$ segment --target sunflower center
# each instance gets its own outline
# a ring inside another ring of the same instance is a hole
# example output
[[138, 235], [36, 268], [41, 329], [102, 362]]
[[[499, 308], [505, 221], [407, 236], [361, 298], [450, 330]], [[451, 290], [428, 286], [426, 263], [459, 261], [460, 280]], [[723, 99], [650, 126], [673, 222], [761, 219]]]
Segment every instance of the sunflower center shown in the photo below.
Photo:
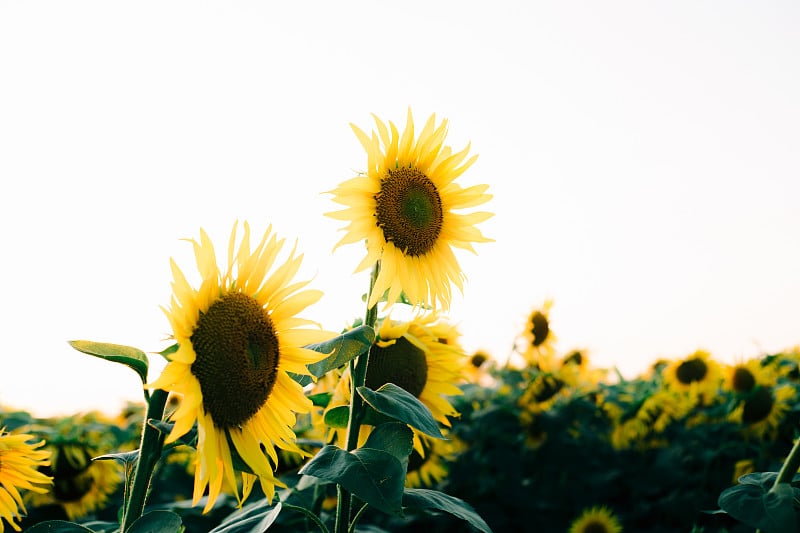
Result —
[[706, 375], [708, 369], [706, 364], [701, 358], [693, 358], [681, 363], [676, 370], [676, 377], [681, 383], [687, 385], [693, 382], [701, 382]]
[[425, 255], [433, 249], [441, 232], [443, 223], [443, 210], [439, 191], [429, 177], [414, 167], [402, 167], [387, 170], [386, 176], [382, 179], [380, 191], [376, 195], [376, 223], [383, 231], [385, 240], [392, 243], [406, 254], [413, 256]]
[[579, 350], [575, 350], [568, 355], [563, 361], [562, 366], [566, 366], [570, 364], [573, 364], [578, 366], [582, 365], [583, 361], [583, 354]]
[[736, 367], [733, 373], [732, 386], [734, 390], [739, 393], [743, 393], [750, 392], [754, 387], [756, 383], [755, 378], [748, 368], [740, 367]]
[[90, 491], [94, 482], [93, 477], [89, 471], [91, 464], [91, 456], [83, 447], [72, 445], [67, 445], [58, 448], [52, 472], [47, 474], [53, 476], [53, 493], [58, 500], [64, 502], [71, 502], [78, 501]]
[[470, 360], [470, 364], [475, 368], [479, 368], [488, 360], [488, 356], [481, 352], [476, 352], [471, 356]]
[[399, 337], [393, 344], [383, 347], [374, 344], [370, 352], [365, 382], [367, 387], [374, 390], [387, 383], [393, 383], [402, 388], [414, 396], [419, 397], [423, 390], [427, 381], [427, 359], [423, 350], [414, 345], [404, 337]]
[[221, 428], [232, 428], [239, 427], [257, 413], [265, 403], [276, 381], [279, 361], [279, 344], [272, 322], [260, 304], [253, 297], [240, 293], [230, 293], [215, 302], [201, 316], [190, 340], [197, 357], [190, 370], [200, 383], [204, 409], [210, 414], [215, 425]]
[[537, 388], [533, 396], [537, 403], [545, 402], [557, 394], [564, 387], [564, 382], [552, 375], [545, 375], [538, 379], [536, 384]]
[[531, 315], [531, 327], [530, 331], [533, 338], [532, 344], [536, 347], [544, 343], [549, 333], [549, 325], [547, 317], [538, 310]]
[[771, 412], [774, 405], [774, 399], [769, 388], [765, 387], [758, 387], [753, 393], [744, 403], [742, 417], [742, 421], [747, 424], [753, 424], [765, 420]]
[[594, 520], [585, 524], [582, 530], [582, 533], [610, 533], [610, 531], [605, 524], [599, 521], [594, 521]]

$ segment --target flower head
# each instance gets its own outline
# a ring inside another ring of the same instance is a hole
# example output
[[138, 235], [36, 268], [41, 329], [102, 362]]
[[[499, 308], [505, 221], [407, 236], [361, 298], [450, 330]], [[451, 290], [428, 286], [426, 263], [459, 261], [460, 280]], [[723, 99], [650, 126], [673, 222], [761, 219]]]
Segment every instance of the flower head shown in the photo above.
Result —
[[[196, 469], [193, 502], [197, 503], [208, 489], [206, 512], [213, 506], [225, 483], [241, 504], [248, 495], [257, 478], [270, 501], [276, 485], [284, 486], [274, 475], [278, 459], [275, 447], [302, 454], [293, 431], [297, 412], [308, 412], [312, 406], [301, 387], [287, 372], [308, 375], [307, 364], [320, 360], [324, 355], [303, 347], [330, 338], [334, 334], [304, 327], [315, 323], [295, 315], [321, 298], [321, 291], [303, 289], [309, 282], [291, 282], [299, 269], [302, 257], [293, 250], [283, 264], [275, 263], [284, 243], [267, 230], [257, 246], [250, 250], [250, 226], [245, 223], [243, 236], [237, 250], [235, 224], [230, 239], [225, 270], [220, 270], [211, 240], [202, 229], [199, 242], [191, 240], [202, 280], [198, 287], [192, 287], [173, 260], [173, 294], [170, 308], [164, 310], [170, 322], [178, 347], [159, 378], [147, 386], [174, 392], [182, 398], [173, 416], [174, 426], [165, 442], [173, 442], [197, 423], [198, 431]], [[243, 495], [239, 494], [234, 454], [245, 463], [252, 473], [242, 471]]]
[[571, 523], [568, 533], [619, 533], [623, 530], [618, 519], [610, 509], [604, 506], [594, 506], [583, 511], [581, 515]]
[[16, 531], [22, 530], [15, 522], [26, 512], [21, 491], [30, 491], [34, 493], [47, 493], [52, 483], [52, 478], [40, 472], [39, 468], [49, 465], [50, 452], [40, 449], [45, 443], [41, 441], [34, 443], [29, 443], [34, 437], [28, 434], [8, 434], [4, 428], [0, 428], [0, 533], [4, 532], [4, 520]]
[[477, 156], [468, 158], [469, 146], [454, 154], [449, 146], [444, 145], [447, 129], [447, 120], [436, 125], [435, 114], [429, 118], [419, 135], [415, 137], [414, 123], [410, 109], [402, 136], [392, 122], [386, 124], [375, 116], [377, 131], [369, 135], [356, 126], [350, 125], [367, 153], [367, 172], [340, 184], [332, 193], [334, 201], [347, 207], [327, 214], [333, 218], [350, 222], [345, 228], [346, 233], [336, 246], [366, 240], [367, 254], [355, 271], [363, 271], [380, 261], [380, 269], [368, 305], [372, 308], [388, 290], [388, 304], [397, 301], [402, 292], [412, 304], [449, 307], [452, 283], [462, 290], [464, 278], [453, 251], [454, 247], [474, 251], [472, 243], [491, 242], [474, 226], [490, 217], [492, 213], [461, 211], [487, 202], [492, 196], [486, 193], [489, 185], [479, 185], [463, 188], [455, 180], [473, 164]]

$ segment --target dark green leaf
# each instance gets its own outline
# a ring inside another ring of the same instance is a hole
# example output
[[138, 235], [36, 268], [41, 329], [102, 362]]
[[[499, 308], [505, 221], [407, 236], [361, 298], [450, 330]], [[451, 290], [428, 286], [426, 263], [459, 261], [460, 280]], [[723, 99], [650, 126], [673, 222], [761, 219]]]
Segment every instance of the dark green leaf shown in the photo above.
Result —
[[403, 506], [407, 508], [426, 510], [434, 509], [446, 512], [469, 523], [473, 527], [478, 530], [485, 533], [491, 533], [492, 531], [488, 525], [474, 510], [469, 504], [460, 499], [438, 491], [425, 489], [419, 489], [407, 488], [403, 495]]
[[351, 452], [329, 445], [324, 448], [301, 469], [299, 473], [315, 477], [338, 484], [367, 503], [385, 512], [401, 516], [402, 512], [401, 504], [405, 478], [405, 470], [396, 457], [385, 451], [367, 448], [361, 448]]
[[374, 330], [367, 326], [361, 325], [333, 339], [321, 343], [309, 345], [305, 348], [330, 355], [321, 361], [308, 365], [310, 373], [318, 378], [323, 376], [332, 370], [340, 367], [367, 351], [371, 346], [375, 338]]
[[364, 400], [377, 411], [407, 424], [432, 437], [440, 439], [444, 438], [430, 410], [417, 398], [400, 387], [392, 383], [385, 383], [376, 392], [364, 386], [358, 388], [357, 391]]
[[135, 464], [138, 460], [139, 454], [139, 449], [127, 452], [121, 452], [106, 454], [92, 458], [96, 461], [107, 460], [113, 460], [124, 466]]
[[108, 343], [104, 343], [82, 340], [69, 341], [69, 344], [78, 351], [110, 361], [123, 364], [131, 368], [139, 374], [143, 384], [147, 383], [148, 365], [148, 359], [145, 353], [138, 349], [127, 346]]
[[408, 460], [413, 448], [413, 433], [406, 423], [395, 422], [389, 422], [378, 426], [371, 432], [362, 448], [368, 448], [386, 451], [394, 456], [400, 461], [403, 466], [404, 471], [407, 470]]
[[757, 527], [761, 529], [769, 532], [788, 531], [797, 531], [797, 517], [793, 505], [794, 492], [790, 484], [786, 483], [779, 483], [766, 493], [763, 497], [764, 506], [767, 518], [767, 522]]
[[347, 428], [349, 417], [349, 406], [337, 406], [325, 412], [324, 419], [325, 424], [334, 428]]
[[794, 493], [791, 486], [787, 484], [780, 484], [774, 490], [766, 491], [759, 486], [752, 484], [740, 484], [723, 491], [718, 500], [720, 507], [737, 520], [751, 527], [769, 532], [786, 531], [796, 531], [796, 516], [794, 512], [792, 501]]
[[180, 516], [170, 511], [160, 510], [155, 510], [144, 514], [133, 523], [126, 533], [181, 533], [184, 529]]
[[312, 401], [313, 405], [320, 407], [326, 408], [330, 402], [333, 395], [329, 392], [321, 392], [323, 393], [313, 394], [307, 397]]
[[220, 524], [208, 533], [248, 533], [263, 532], [267, 530], [277, 518], [281, 510], [281, 502], [276, 502], [272, 505], [265, 499], [253, 504], [248, 505], [226, 517]]
[[83, 533], [92, 532], [94, 531], [76, 523], [60, 520], [51, 520], [36, 524], [30, 528], [26, 529], [26, 533]]

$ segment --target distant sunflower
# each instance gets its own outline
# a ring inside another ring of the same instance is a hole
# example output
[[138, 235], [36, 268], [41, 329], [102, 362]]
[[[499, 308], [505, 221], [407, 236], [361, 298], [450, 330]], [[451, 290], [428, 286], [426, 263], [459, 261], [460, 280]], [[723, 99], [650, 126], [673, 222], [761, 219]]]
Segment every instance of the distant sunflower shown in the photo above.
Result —
[[534, 412], [539, 412], [548, 410], [553, 404], [559, 396], [567, 392], [566, 388], [567, 384], [559, 373], [540, 372], [536, 374], [519, 400], [519, 405]]
[[74, 441], [47, 445], [52, 452], [51, 465], [42, 469], [45, 474], [52, 476], [54, 485], [52, 491], [45, 494], [31, 494], [29, 498], [32, 505], [36, 507], [54, 505], [61, 508], [69, 519], [75, 521], [105, 508], [108, 504], [110, 496], [114, 493], [123, 481], [122, 467], [113, 460], [92, 461], [92, 457], [99, 454], [84, 442]]
[[524, 343], [521, 348], [521, 352], [527, 363], [533, 367], [545, 371], [555, 370], [556, 366], [554, 345], [557, 339], [551, 328], [550, 317], [550, 311], [554, 302], [548, 298], [540, 308], [535, 309], [528, 315], [522, 337]]
[[[434, 419], [449, 428], [451, 423], [448, 417], [458, 416], [458, 412], [449, 401], [448, 396], [463, 394], [456, 384], [464, 381], [463, 360], [466, 356], [458, 342], [454, 342], [457, 330], [454, 326], [434, 313], [407, 321], [393, 321], [388, 317], [383, 319], [378, 330], [375, 344], [370, 351], [365, 384], [373, 391], [390, 382], [402, 388], [419, 399], [431, 412]], [[329, 409], [348, 403], [351, 380], [349, 372], [345, 371], [329, 406]], [[414, 446], [418, 453], [424, 455], [424, 449], [419, 434], [414, 431]], [[368, 432], [359, 436], [359, 442], [363, 442]]]
[[719, 363], [712, 359], [710, 354], [702, 350], [698, 350], [685, 358], [673, 361], [664, 368], [663, 373], [665, 382], [672, 390], [689, 393], [701, 401], [707, 400], [715, 395], [718, 391], [722, 381], [722, 371]]
[[377, 131], [370, 136], [355, 125], [351, 127], [367, 153], [367, 172], [344, 182], [331, 192], [334, 201], [347, 207], [326, 215], [350, 223], [344, 228], [346, 233], [336, 246], [366, 240], [367, 253], [355, 272], [363, 271], [380, 261], [380, 271], [367, 306], [373, 307], [388, 290], [388, 306], [397, 301], [402, 292], [411, 303], [448, 309], [451, 299], [451, 282], [462, 291], [464, 276], [453, 252], [453, 247], [474, 251], [472, 243], [491, 242], [475, 226], [493, 215], [486, 212], [460, 212], [487, 202], [492, 196], [486, 193], [489, 185], [479, 185], [463, 188], [455, 180], [473, 164], [477, 156], [468, 157], [469, 146], [454, 154], [449, 146], [444, 145], [447, 129], [446, 119], [436, 126], [435, 115], [431, 115], [416, 139], [412, 115], [409, 109], [405, 129], [401, 136], [393, 122], [386, 124], [374, 115]]
[[39, 449], [46, 443], [42, 440], [34, 443], [28, 442], [35, 438], [29, 434], [9, 434], [3, 426], [0, 430], [0, 533], [4, 531], [4, 520], [16, 531], [22, 531], [16, 523], [26, 512], [21, 491], [30, 491], [31, 493], [46, 494], [50, 489], [53, 479], [38, 470], [50, 464], [50, 451]]
[[581, 515], [571, 523], [568, 533], [619, 533], [623, 530], [619, 521], [612, 511], [608, 507], [602, 506], [595, 506], [583, 511]]
[[[193, 288], [175, 262], [171, 261], [173, 277], [171, 307], [163, 310], [170, 322], [178, 348], [158, 379], [146, 386], [166, 390], [181, 395], [179, 406], [171, 417], [175, 424], [165, 442], [173, 442], [198, 423], [197, 460], [193, 501], [195, 506], [208, 489], [208, 501], [203, 512], [211, 509], [225, 484], [241, 505], [257, 478], [269, 500], [273, 498], [275, 485], [284, 486], [273, 474], [278, 458], [275, 447], [300, 453], [293, 430], [296, 412], [308, 412], [312, 406], [302, 389], [286, 372], [308, 375], [307, 364], [323, 359], [325, 355], [302, 347], [329, 338], [334, 334], [304, 327], [315, 323], [295, 316], [322, 296], [319, 290], [302, 290], [309, 282], [292, 282], [300, 267], [302, 255], [296, 256], [294, 249], [283, 264], [275, 265], [285, 240], [277, 240], [269, 228], [255, 249], [250, 249], [250, 226], [245, 222], [243, 239], [236, 249], [236, 224], [231, 232], [225, 272], [219, 269], [211, 240], [202, 229], [199, 242], [191, 240], [202, 280], [198, 288]], [[241, 498], [232, 456], [235, 452], [254, 473], [241, 472], [243, 487]]]
[[795, 393], [793, 387], [788, 385], [780, 385], [775, 387], [759, 386], [755, 387], [731, 413], [730, 418], [734, 422], [743, 424], [746, 434], [768, 439], [774, 437], [787, 412], [791, 409], [790, 401], [794, 399]]
[[736, 364], [726, 366], [724, 370], [724, 387], [725, 389], [738, 394], [749, 394], [756, 386], [761, 385], [772, 386], [776, 384], [778, 376], [776, 370], [771, 366], [763, 366], [759, 359], [754, 358], [749, 360], [737, 362]]

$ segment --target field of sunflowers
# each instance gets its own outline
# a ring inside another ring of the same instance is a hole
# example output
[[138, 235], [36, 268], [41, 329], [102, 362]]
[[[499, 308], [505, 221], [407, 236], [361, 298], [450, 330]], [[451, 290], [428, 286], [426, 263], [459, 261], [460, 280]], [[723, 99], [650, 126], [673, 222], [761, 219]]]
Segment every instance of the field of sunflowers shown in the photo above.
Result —
[[172, 260], [172, 299], [164, 309], [175, 341], [158, 355], [168, 361], [160, 376], [150, 379], [148, 355], [134, 347], [80, 340], [70, 342], [78, 352], [130, 368], [142, 380], [143, 401], [112, 416], [97, 411], [47, 420], [8, 404], [0, 407], [0, 530], [74, 533], [277, 532], [364, 533], [434, 531], [613, 533], [627, 532], [785, 532], [798, 530], [800, 447], [797, 443], [800, 349], [725, 364], [704, 350], [653, 363], [648, 373], [632, 379], [593, 365], [589, 350], [556, 351], [548, 301], [530, 313], [511, 354], [466, 353], [447, 313], [454, 287], [461, 290], [464, 278], [452, 249], [489, 241], [476, 227], [492, 214], [463, 211], [489, 202], [488, 185], [460, 186], [456, 181], [476, 159], [444, 145], [447, 124], [430, 117], [416, 135], [410, 110], [404, 131], [377, 118], [372, 134], [352, 126], [367, 155], [367, 170], [330, 192], [342, 209], [326, 214], [347, 224], [339, 245], [366, 243], [365, 256], [356, 270], [370, 272], [364, 315], [342, 331], [329, 332], [301, 315], [322, 293], [295, 279], [302, 257], [295, 248], [283, 255], [284, 242], [269, 228], [251, 244], [251, 226], [235, 224], [222, 260], [204, 230], [191, 240], [200, 282], [192, 284], [181, 266]]

